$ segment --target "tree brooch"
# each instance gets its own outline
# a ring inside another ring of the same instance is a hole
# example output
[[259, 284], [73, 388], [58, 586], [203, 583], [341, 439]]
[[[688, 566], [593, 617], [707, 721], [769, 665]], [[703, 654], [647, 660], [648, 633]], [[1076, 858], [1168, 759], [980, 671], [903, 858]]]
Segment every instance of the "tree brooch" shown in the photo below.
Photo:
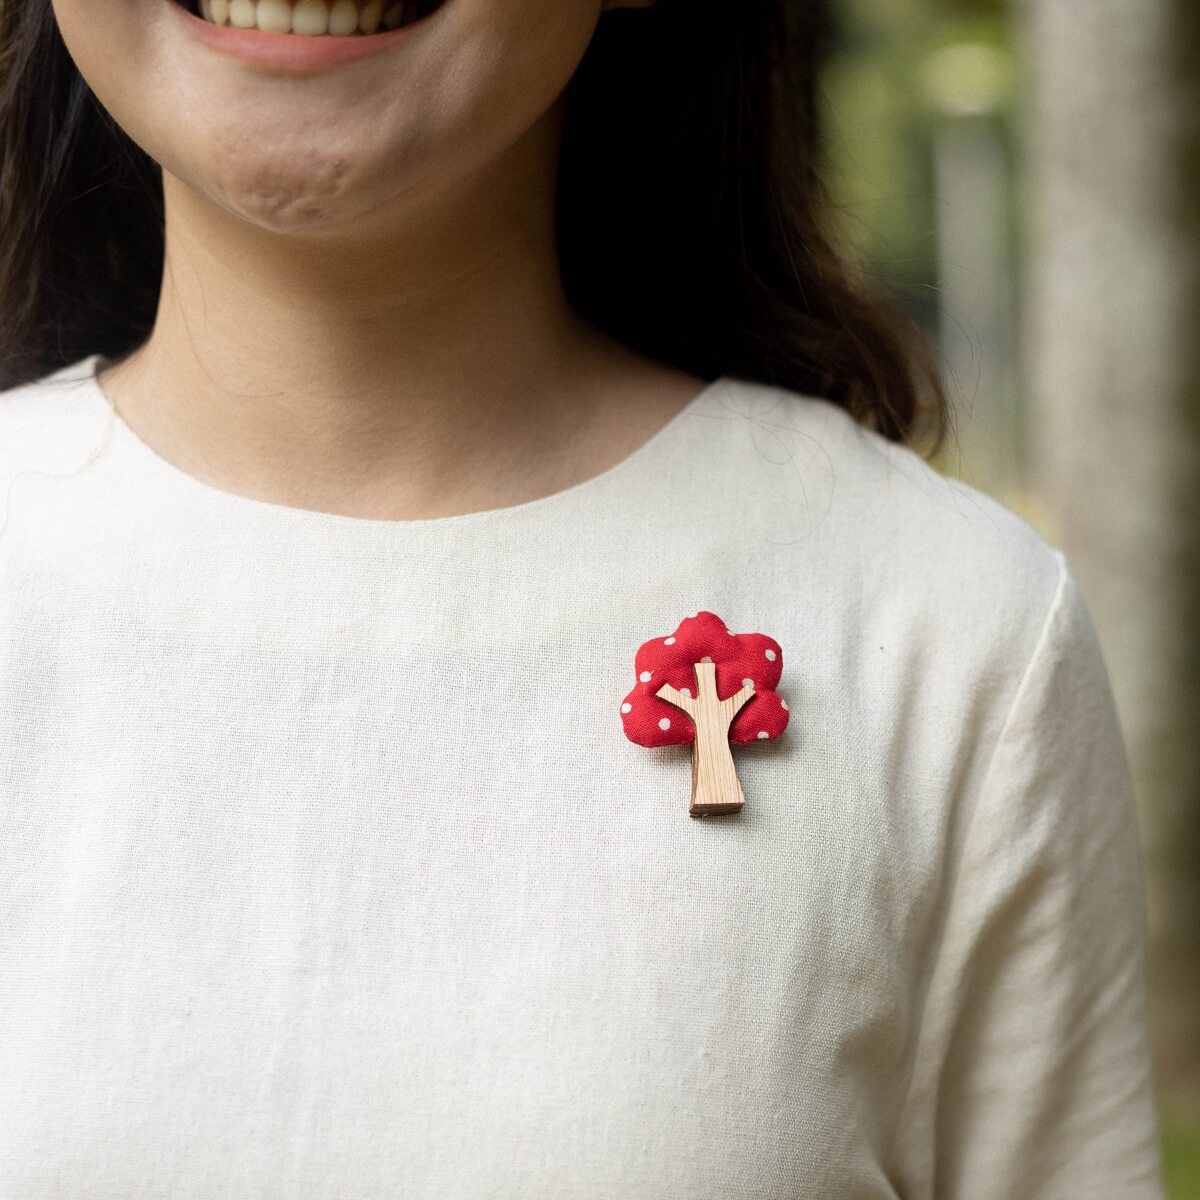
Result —
[[646, 747], [693, 745], [691, 817], [739, 812], [745, 803], [729, 745], [779, 737], [790, 719], [786, 702], [775, 691], [782, 672], [782, 653], [777, 641], [761, 633], [731, 634], [722, 620], [712, 612], [703, 611], [683, 620], [673, 635], [644, 642], [635, 654], [637, 684], [620, 706], [624, 731], [629, 740]]

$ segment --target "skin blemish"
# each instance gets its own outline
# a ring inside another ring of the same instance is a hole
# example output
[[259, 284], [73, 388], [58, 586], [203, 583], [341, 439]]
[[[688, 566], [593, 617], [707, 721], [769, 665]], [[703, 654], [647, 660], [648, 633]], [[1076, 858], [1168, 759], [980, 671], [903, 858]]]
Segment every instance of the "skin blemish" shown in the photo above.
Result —
[[220, 183], [224, 201], [233, 210], [262, 226], [285, 232], [321, 220], [338, 210], [337, 201], [349, 173], [349, 165], [344, 157], [328, 153], [310, 144], [298, 146], [294, 154], [262, 156], [256, 144], [248, 146], [244, 138], [218, 133], [216, 139], [229, 169]]

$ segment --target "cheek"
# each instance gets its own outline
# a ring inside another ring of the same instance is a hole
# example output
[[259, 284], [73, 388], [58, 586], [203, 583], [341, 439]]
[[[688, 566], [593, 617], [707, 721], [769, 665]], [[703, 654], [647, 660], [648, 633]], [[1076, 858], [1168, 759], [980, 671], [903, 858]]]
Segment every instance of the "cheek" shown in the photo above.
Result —
[[576, 70], [594, 32], [599, 5], [588, 0], [450, 0], [472, 11], [473, 20], [463, 20], [460, 97], [469, 107], [465, 122], [494, 141], [509, 142], [536, 122], [562, 94]]
[[163, 163], [171, 148], [171, 131], [165, 116], [177, 107], [180, 78], [172, 72], [164, 22], [166, 0], [53, 0], [52, 7], [61, 37], [79, 73], [120, 128], [155, 160]]
[[146, 4], [137, 4], [130, 0], [54, 0], [51, 6], [62, 39], [77, 69], [102, 103], [123, 126], [126, 119], [138, 119], [139, 95], [145, 105], [144, 91], [136, 86], [138, 78], [153, 66], [150, 48], [153, 31], [145, 20], [138, 20], [139, 6], [144, 11]]

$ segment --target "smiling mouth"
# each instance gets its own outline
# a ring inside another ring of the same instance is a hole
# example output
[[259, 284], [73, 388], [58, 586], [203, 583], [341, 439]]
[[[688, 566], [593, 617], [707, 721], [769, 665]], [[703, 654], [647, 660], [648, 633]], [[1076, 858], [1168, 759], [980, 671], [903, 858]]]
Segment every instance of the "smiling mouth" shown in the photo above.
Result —
[[445, 0], [172, 0], [193, 15], [213, 25], [267, 32], [311, 36], [355, 37], [385, 33], [417, 22], [440, 7]]

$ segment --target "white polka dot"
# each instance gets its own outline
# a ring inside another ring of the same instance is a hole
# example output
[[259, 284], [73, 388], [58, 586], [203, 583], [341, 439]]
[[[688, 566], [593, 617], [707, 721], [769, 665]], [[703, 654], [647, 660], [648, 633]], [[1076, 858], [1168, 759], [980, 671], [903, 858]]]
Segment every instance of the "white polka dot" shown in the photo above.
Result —
[[660, 729], [665, 730], [670, 729], [671, 722], [669, 718], [664, 717], [658, 722]]
[[652, 676], [652, 672], [648, 671], [644, 671], [640, 674], [639, 678], [641, 682], [649, 682]]
[[674, 645], [677, 639], [673, 636], [664, 639], [664, 645]]
[[709, 656], [705, 656], [698, 661], [705, 663], [710, 663], [714, 660]]
[[780, 700], [781, 706], [784, 710], [788, 710], [788, 706], [787, 701], [781, 698]]
[[681, 689], [682, 694], [690, 698], [692, 697], [692, 691], [689, 687], [685, 687]]
[[626, 702], [621, 705], [621, 713], [628, 713], [631, 711], [632, 707], [631, 703]]
[[744, 678], [742, 682], [744, 687], [749, 687], [753, 688], [754, 684], [753, 680], [749, 678]]
[[759, 731], [757, 735], [758, 739], [765, 739], [769, 738], [769, 733], [766, 731]]
[[765, 656], [768, 661], [775, 661], [777, 656], [775, 651], [771, 649], [765, 649]]

